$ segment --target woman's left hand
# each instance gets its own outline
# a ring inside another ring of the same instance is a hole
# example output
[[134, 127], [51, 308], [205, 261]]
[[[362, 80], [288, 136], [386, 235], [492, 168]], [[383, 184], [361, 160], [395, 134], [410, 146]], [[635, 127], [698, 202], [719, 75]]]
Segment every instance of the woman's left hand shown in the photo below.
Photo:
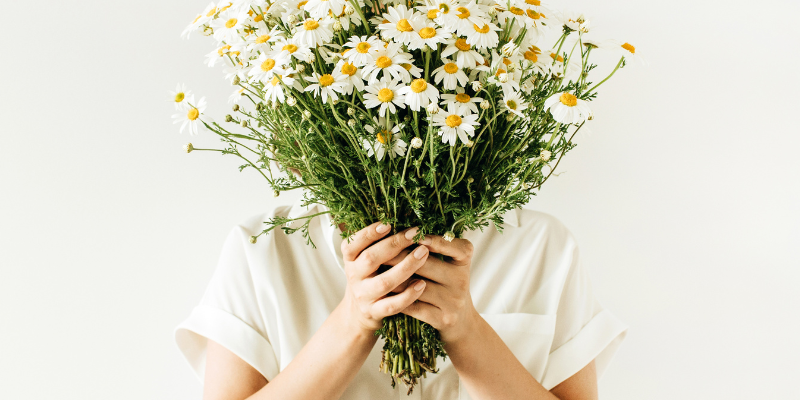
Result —
[[[454, 239], [450, 243], [441, 236], [427, 234], [420, 244], [428, 247], [431, 253], [437, 253], [446, 256], [444, 261], [434, 256], [428, 257], [424, 265], [417, 270], [416, 274], [424, 278], [426, 285], [422, 294], [417, 301], [405, 308], [401, 312], [431, 325], [439, 331], [444, 342], [454, 342], [467, 334], [472, 328], [478, 314], [473, 304], [470, 292], [470, 270], [473, 251], [473, 244], [467, 239]], [[406, 233], [406, 237], [413, 238], [417, 231], [416, 227]]]

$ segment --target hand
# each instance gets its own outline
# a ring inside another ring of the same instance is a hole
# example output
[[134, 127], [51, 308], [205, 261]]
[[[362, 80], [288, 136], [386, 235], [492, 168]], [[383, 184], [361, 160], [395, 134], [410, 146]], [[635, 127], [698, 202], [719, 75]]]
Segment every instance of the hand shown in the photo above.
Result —
[[[426, 278], [427, 282], [426, 288], [417, 301], [407, 306], [401, 312], [431, 325], [439, 331], [444, 342], [453, 342], [459, 339], [471, 331], [477, 319], [478, 313], [474, 306], [469, 289], [470, 268], [473, 252], [473, 246], [471, 242], [465, 239], [454, 239], [451, 243], [444, 240], [442, 236], [427, 235], [420, 243], [421, 247], [428, 246], [431, 252], [447, 256], [444, 261], [436, 257], [428, 257], [423, 266], [416, 273]], [[409, 241], [417, 233], [417, 227], [404, 232]], [[397, 288], [401, 290], [406, 286], [401, 285]]]
[[[413, 235], [407, 236], [404, 231], [376, 242], [390, 231], [391, 226], [375, 223], [356, 233], [349, 242], [346, 240], [342, 242], [342, 250], [347, 278], [347, 286], [344, 299], [349, 315], [359, 327], [371, 333], [382, 327], [382, 318], [398, 313], [419, 298], [425, 287], [425, 281], [419, 280], [421, 287], [417, 287], [417, 281], [407, 282], [410, 277], [424, 264], [429, 254], [427, 246], [420, 246], [412, 251], [405, 250], [412, 242]], [[378, 273], [379, 267], [391, 260], [394, 267], [382, 273]], [[404, 288], [394, 295], [385, 296], [405, 282]], [[403, 256], [399, 257], [402, 251]]]

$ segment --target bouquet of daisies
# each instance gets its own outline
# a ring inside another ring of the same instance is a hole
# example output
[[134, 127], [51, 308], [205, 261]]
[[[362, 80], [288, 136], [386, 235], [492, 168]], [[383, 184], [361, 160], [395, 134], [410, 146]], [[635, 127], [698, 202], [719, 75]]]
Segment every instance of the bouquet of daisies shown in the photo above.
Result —
[[[418, 225], [417, 241], [427, 234], [443, 235], [449, 241], [466, 231], [493, 225], [500, 230], [504, 212], [526, 204], [538, 188], [550, 177], [565, 153], [574, 147], [573, 136], [593, 115], [588, 103], [596, 97], [596, 89], [636, 54], [632, 45], [586, 38], [590, 24], [581, 14], [559, 14], [542, 6], [537, 0], [236, 0], [209, 4], [183, 32], [186, 37], [197, 31], [216, 40], [216, 47], [207, 57], [208, 66], [223, 65], [225, 77], [237, 87], [230, 99], [234, 112], [219, 123], [205, 115], [206, 99], [197, 100], [181, 86], [173, 93], [178, 112], [174, 120], [195, 135], [201, 127], [217, 134], [225, 145], [220, 149], [198, 149], [189, 144], [185, 150], [208, 150], [238, 157], [268, 181], [275, 193], [304, 188], [304, 202], [325, 204], [336, 223], [345, 223], [344, 238], [379, 219], [399, 230]], [[377, 333], [386, 339], [380, 369], [413, 388], [419, 378], [436, 371], [436, 357], [446, 357], [438, 332], [432, 326], [401, 314], [386, 319]], [[611, 73], [598, 83], [589, 82], [590, 54], [598, 48], [621, 52], [619, 61]], [[313, 214], [296, 220], [280, 217], [265, 222], [266, 228], [250, 241], [279, 227], [289, 233], [300, 230], [313, 247], [307, 229]], [[550, 36], [553, 46], [540, 44]]]

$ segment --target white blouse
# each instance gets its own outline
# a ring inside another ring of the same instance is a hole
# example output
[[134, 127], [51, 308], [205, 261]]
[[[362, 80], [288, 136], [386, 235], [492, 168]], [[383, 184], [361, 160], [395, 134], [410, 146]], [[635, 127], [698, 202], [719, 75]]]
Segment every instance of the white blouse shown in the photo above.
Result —
[[[346, 286], [341, 249], [341, 232], [326, 214], [314, 218], [309, 225], [310, 236], [317, 248], [313, 249], [299, 232], [288, 235], [278, 228], [251, 245], [249, 238], [263, 229], [263, 222], [275, 215], [296, 217], [328, 210], [318, 203], [303, 208], [299, 201], [292, 206], [281, 206], [268, 213], [251, 217], [233, 229], [225, 242], [217, 267], [199, 304], [175, 330], [175, 341], [200, 379], [204, 376], [206, 339], [212, 339], [246, 361], [270, 381], [293, 360], [343, 298]], [[515, 209], [506, 214], [502, 235], [491, 225], [483, 230], [465, 232], [464, 237], [474, 244], [474, 253], [471, 266], [470, 289], [474, 306], [536, 380], [549, 390], [577, 372], [594, 359], [599, 380], [626, 336], [627, 327], [595, 299], [587, 273], [581, 265], [576, 240], [560, 221], [548, 214], [526, 209]], [[439, 373], [427, 375], [408, 397], [406, 387], [399, 381], [393, 390], [390, 377], [378, 370], [384, 341], [380, 338], [341, 399], [470, 399], [450, 360], [437, 359]]]

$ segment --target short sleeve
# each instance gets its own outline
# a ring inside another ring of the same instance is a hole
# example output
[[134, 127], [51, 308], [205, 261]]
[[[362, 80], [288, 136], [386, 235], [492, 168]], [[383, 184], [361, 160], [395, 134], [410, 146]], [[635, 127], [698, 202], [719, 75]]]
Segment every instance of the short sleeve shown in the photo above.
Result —
[[225, 242], [215, 270], [199, 305], [193, 309], [189, 317], [176, 327], [174, 334], [178, 347], [201, 381], [204, 377], [206, 348], [208, 339], [218, 343], [238, 356], [257, 370], [268, 380], [272, 380], [279, 372], [277, 360], [272, 346], [266, 334], [252, 273], [245, 246], [249, 244], [248, 240], [250, 235], [241, 226], [237, 226], [229, 234]]
[[571, 238], [572, 246], [570, 268], [566, 275], [557, 310], [554, 336], [549, 357], [541, 384], [549, 390], [570, 377], [595, 360], [597, 376], [599, 380], [626, 336], [628, 327], [608, 310], [603, 308], [594, 296], [588, 274], [582, 266], [577, 245], [574, 245], [575, 241]]

